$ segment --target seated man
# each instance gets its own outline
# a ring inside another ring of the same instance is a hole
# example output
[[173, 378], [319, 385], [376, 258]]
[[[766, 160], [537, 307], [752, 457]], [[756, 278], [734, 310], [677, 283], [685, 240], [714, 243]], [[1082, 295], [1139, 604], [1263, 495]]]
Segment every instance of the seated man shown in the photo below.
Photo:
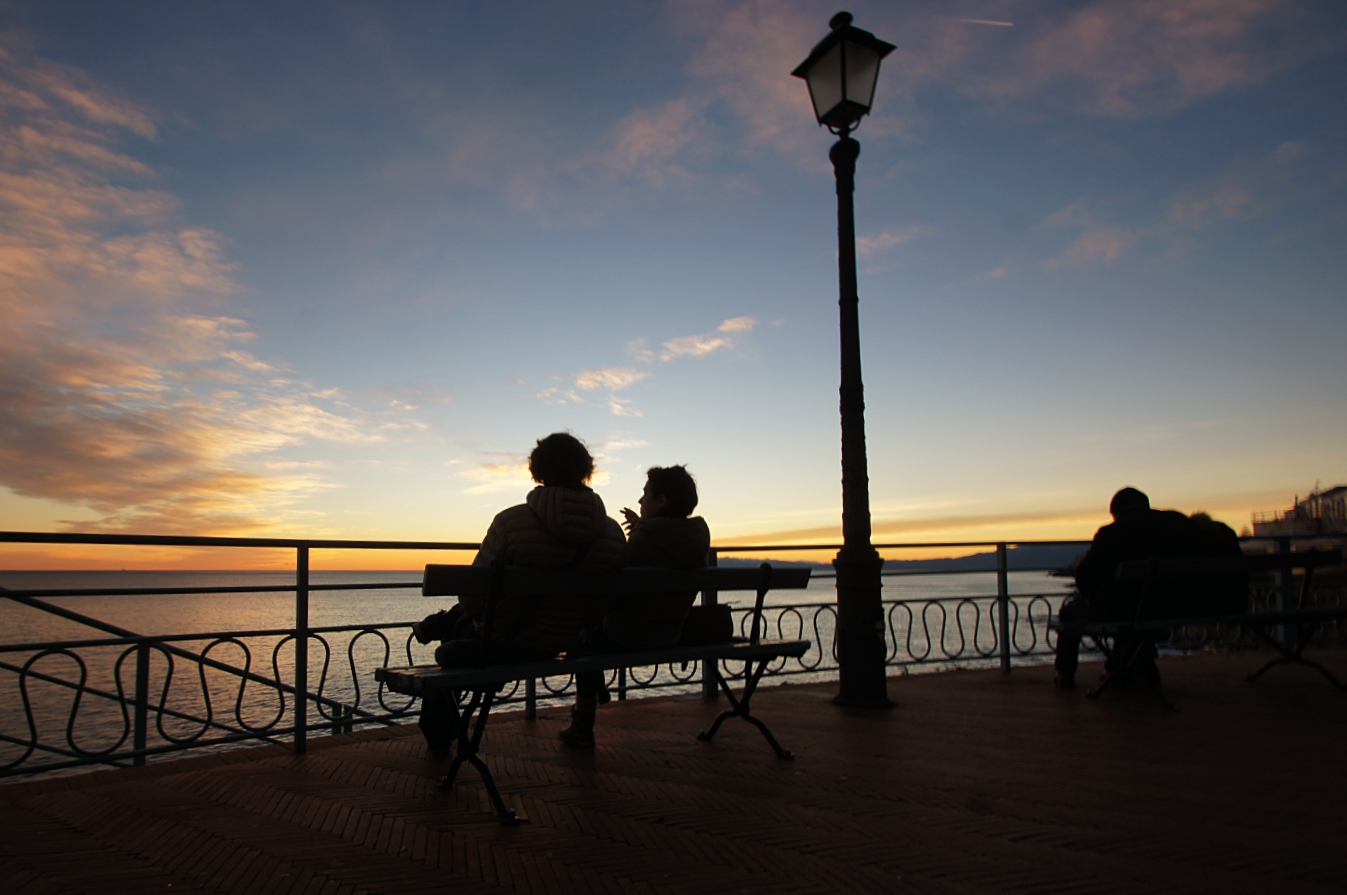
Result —
[[[1141, 618], [1171, 618], [1180, 593], [1169, 589], [1145, 593], [1116, 581], [1117, 564], [1138, 559], [1196, 557], [1204, 554], [1196, 524], [1179, 512], [1151, 510], [1147, 495], [1130, 486], [1115, 493], [1109, 508], [1115, 522], [1097, 530], [1090, 548], [1075, 571], [1078, 594], [1064, 603], [1058, 615], [1062, 621], [1132, 621]], [[1057, 686], [1067, 689], [1074, 688], [1081, 636], [1059, 632], [1055, 659]], [[1132, 671], [1148, 682], [1158, 684], [1159, 676], [1154, 664], [1154, 646], [1116, 638], [1110, 669], [1140, 649], [1148, 652], [1132, 665]]]
[[[556, 433], [538, 441], [529, 459], [530, 473], [539, 486], [530, 491], [525, 502], [496, 514], [472, 564], [485, 566], [499, 559], [507, 564], [546, 569], [575, 569], [591, 573], [621, 568], [625, 558], [625, 539], [619, 524], [607, 515], [603, 502], [587, 485], [594, 471], [593, 459], [581, 441], [567, 433]], [[580, 630], [595, 611], [595, 599], [581, 595], [549, 598], [511, 596], [494, 607], [490, 644], [479, 641], [486, 601], [480, 598], [465, 598], [452, 610], [435, 613], [412, 627], [419, 642], [443, 641], [435, 653], [436, 662], [445, 667], [465, 667], [549, 658], [578, 646]], [[452, 740], [449, 708], [432, 698], [424, 699], [420, 724], [434, 752], [447, 751]]]
[[[696, 483], [684, 466], [651, 467], [639, 505], [640, 515], [625, 507], [623, 512], [629, 532], [627, 560], [630, 566], [697, 569], [707, 565], [710, 541], [709, 527], [701, 517], [690, 517], [698, 502]], [[606, 652], [675, 646], [697, 593], [686, 593], [650, 594], [639, 601], [618, 599], [610, 604], [600, 624], [586, 630], [587, 650]], [[570, 726], [558, 734], [564, 743], [585, 748], [594, 746], [593, 730], [598, 701], [608, 701], [601, 671], [577, 674], [577, 695]]]

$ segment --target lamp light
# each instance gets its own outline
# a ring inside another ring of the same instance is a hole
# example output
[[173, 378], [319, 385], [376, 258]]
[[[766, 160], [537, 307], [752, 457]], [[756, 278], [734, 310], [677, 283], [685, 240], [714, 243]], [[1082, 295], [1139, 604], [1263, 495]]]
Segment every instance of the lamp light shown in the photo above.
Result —
[[818, 122], [836, 133], [847, 133], [870, 110], [881, 60], [896, 47], [879, 39], [869, 32], [852, 26], [853, 16], [847, 12], [839, 12], [830, 21], [831, 33], [815, 46], [808, 58], [793, 71], [792, 75], [804, 79], [807, 83]]

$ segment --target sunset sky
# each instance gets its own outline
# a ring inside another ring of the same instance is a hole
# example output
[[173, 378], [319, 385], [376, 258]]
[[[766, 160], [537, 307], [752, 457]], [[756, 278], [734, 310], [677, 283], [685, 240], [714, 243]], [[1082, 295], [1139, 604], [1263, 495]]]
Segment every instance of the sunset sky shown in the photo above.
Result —
[[[112, 3], [0, 2], [0, 530], [472, 541], [530, 486], [524, 462], [537, 437], [568, 429], [592, 446], [610, 515], [637, 502], [648, 465], [688, 463], [717, 543], [833, 542], [840, 536], [836, 233], [830, 135], [814, 123], [804, 83], [788, 74], [826, 33], [835, 2]], [[898, 46], [882, 66], [873, 115], [861, 123], [856, 205], [871, 493], [876, 541], [1089, 538], [1117, 487], [1141, 487], [1158, 506], [1207, 511], [1238, 529], [1316, 485], [1347, 484], [1347, 4], [1242, 0], [852, 2], [855, 24]], [[42, 568], [62, 551], [0, 549], [0, 567]]]

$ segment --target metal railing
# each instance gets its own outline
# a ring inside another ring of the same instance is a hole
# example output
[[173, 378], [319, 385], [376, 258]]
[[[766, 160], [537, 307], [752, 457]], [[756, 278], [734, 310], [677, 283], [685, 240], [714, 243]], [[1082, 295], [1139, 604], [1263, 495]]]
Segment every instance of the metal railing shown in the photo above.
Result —
[[[419, 579], [325, 583], [308, 566], [312, 550], [473, 551], [474, 543], [66, 535], [0, 532], [0, 543], [293, 549], [295, 583], [262, 585], [11, 589], [1, 594], [10, 603], [93, 634], [0, 645], [0, 776], [61, 772], [93, 765], [124, 767], [180, 751], [232, 748], [247, 742], [286, 743], [302, 754], [311, 732], [340, 733], [366, 726], [402, 723], [417, 714], [416, 700], [391, 695], [373, 681], [374, 669], [388, 664], [430, 664], [432, 649], [414, 642], [411, 621], [382, 619], [325, 625], [309, 623], [313, 595], [334, 592], [399, 592], [419, 589]], [[879, 550], [994, 548], [994, 570], [884, 573], [890, 589], [918, 593], [884, 599], [889, 666], [902, 673], [958, 667], [1001, 667], [1048, 661], [1056, 642], [1047, 625], [1067, 591], [1043, 587], [1012, 593], [1012, 575], [1050, 571], [1045, 568], [1009, 568], [1010, 543], [965, 542], [948, 544], [884, 544]], [[293, 624], [234, 630], [156, 634], [133, 631], [71, 607], [81, 599], [231, 595], [294, 594]], [[836, 603], [820, 594], [820, 600], [770, 603], [764, 609], [763, 636], [810, 639], [814, 646], [800, 659], [780, 659], [768, 674], [800, 680], [826, 680], [836, 677]], [[691, 665], [618, 669], [608, 677], [617, 698], [664, 692], [715, 692], [710, 670]], [[540, 705], [570, 697], [574, 682], [568, 676], [515, 682], [502, 692], [501, 701], [520, 705], [531, 717]], [[1169, 648], [1190, 649], [1251, 644], [1248, 633], [1237, 630], [1174, 631]], [[933, 576], [980, 575], [986, 580], [957, 594], [921, 593]], [[780, 555], [795, 550], [836, 550], [835, 545], [781, 546], [718, 547], [716, 554]], [[1275, 606], [1292, 584], [1280, 580], [1254, 587], [1253, 606]], [[1343, 602], [1341, 584], [1317, 589], [1318, 604]], [[736, 624], [746, 634], [751, 621], [747, 608], [734, 609]], [[1342, 642], [1344, 627], [1334, 624], [1325, 635]], [[742, 675], [741, 669], [721, 668], [728, 677]], [[702, 602], [715, 603], [719, 595], [707, 592]]]

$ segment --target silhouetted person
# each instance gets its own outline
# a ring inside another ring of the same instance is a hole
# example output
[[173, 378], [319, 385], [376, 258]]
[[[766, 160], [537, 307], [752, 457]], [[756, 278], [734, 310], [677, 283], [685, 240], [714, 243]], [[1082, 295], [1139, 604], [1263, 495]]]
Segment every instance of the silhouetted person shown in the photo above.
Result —
[[[546, 569], [574, 569], [588, 573], [621, 568], [625, 558], [625, 539], [620, 525], [607, 515], [603, 502], [587, 485], [595, 469], [592, 457], [581, 441], [567, 433], [556, 433], [538, 441], [529, 459], [530, 474], [539, 485], [528, 494], [525, 502], [497, 513], [484, 538], [472, 565], [488, 565], [498, 560], [507, 564]], [[550, 658], [579, 646], [580, 631], [595, 612], [597, 599], [583, 595], [530, 596], [508, 595], [494, 606], [490, 644], [480, 642], [481, 623], [486, 604], [483, 597], [463, 597], [453, 609], [431, 615], [412, 627], [419, 642], [443, 641], [435, 653], [436, 662], [445, 667], [466, 667]], [[434, 752], [447, 751], [454, 735], [449, 707], [428, 696], [423, 702], [420, 724]]]
[[[1204, 555], [1196, 524], [1180, 512], [1152, 510], [1147, 495], [1129, 486], [1115, 493], [1108, 508], [1115, 522], [1100, 528], [1076, 571], [1077, 595], [1065, 602], [1058, 613], [1062, 621], [1122, 622], [1148, 618], [1174, 617], [1178, 588], [1152, 589], [1144, 594], [1145, 605], [1141, 604], [1142, 590], [1116, 581], [1117, 564], [1135, 560], [1194, 557]], [[1149, 654], [1132, 663], [1130, 670], [1137, 676], [1157, 685], [1160, 678], [1154, 664], [1154, 646], [1116, 637], [1109, 670], [1138, 649], [1144, 649]], [[1059, 632], [1055, 661], [1058, 687], [1074, 688], [1081, 636]]]
[[[1246, 571], [1239, 570], [1225, 573], [1200, 581], [1191, 594], [1184, 614], [1192, 617], [1240, 614], [1249, 611], [1249, 579]], [[1213, 519], [1206, 512], [1195, 512], [1189, 516], [1196, 528], [1202, 557], [1242, 557], [1243, 553], [1238, 536], [1229, 526]]]
[[[710, 541], [709, 527], [701, 517], [690, 517], [698, 502], [696, 483], [684, 466], [650, 468], [637, 513], [625, 507], [623, 513], [629, 533], [627, 559], [630, 566], [697, 569], [707, 565]], [[676, 645], [697, 593], [648, 594], [640, 598], [619, 598], [611, 602], [600, 623], [586, 630], [586, 648], [592, 652], [610, 652], [666, 647]], [[570, 726], [558, 733], [563, 742], [575, 746], [592, 747], [597, 704], [608, 700], [602, 672], [585, 672], [576, 675], [577, 696]]]

